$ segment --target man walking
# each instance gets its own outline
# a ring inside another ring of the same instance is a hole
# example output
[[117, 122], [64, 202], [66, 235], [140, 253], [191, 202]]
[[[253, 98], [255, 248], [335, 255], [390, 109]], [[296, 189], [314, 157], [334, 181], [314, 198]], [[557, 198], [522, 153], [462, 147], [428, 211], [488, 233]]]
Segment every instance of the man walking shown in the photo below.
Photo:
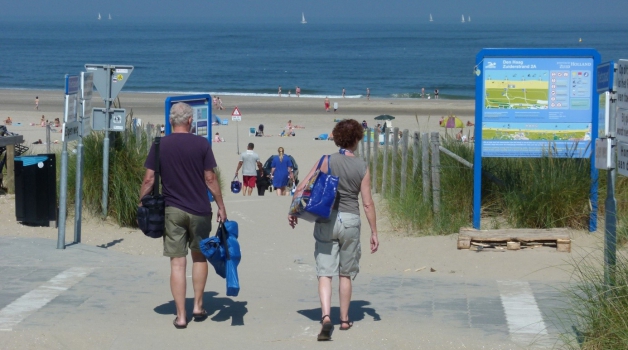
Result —
[[[217, 221], [224, 222], [227, 218], [222, 196], [217, 177], [214, 170], [217, 166], [213, 152], [209, 143], [205, 138], [190, 133], [193, 120], [193, 109], [185, 103], [177, 103], [171, 107], [169, 119], [172, 127], [172, 133], [161, 140], [160, 147], [160, 168], [162, 190], [165, 200], [165, 232], [163, 240], [164, 250], [163, 255], [169, 257], [171, 266], [170, 285], [176, 308], [177, 315], [173, 322], [174, 327], [178, 329], [186, 328], [189, 321], [185, 310], [186, 286], [186, 268], [188, 248], [190, 249], [193, 263], [192, 274], [192, 281], [194, 293], [193, 319], [200, 320], [207, 318], [207, 313], [203, 307], [203, 296], [208, 273], [207, 261], [200, 250], [199, 242], [210, 235], [211, 227], [212, 209], [207, 192], [208, 188], [218, 206]], [[148, 194], [153, 188], [155, 168], [155, 152], [153, 144], [145, 163], [146, 170], [140, 192], [140, 198]]]
[[261, 172], [263, 168], [259, 158], [258, 154], [253, 151], [254, 147], [254, 143], [249, 143], [247, 147], [247, 151], [241, 154], [240, 160], [237, 167], [235, 175], [238, 176], [239, 171], [242, 167], [243, 178], [243, 182], [244, 190], [242, 191], [244, 196], [251, 196], [252, 191], [256, 184], [257, 174], [257, 170], [258, 168]]

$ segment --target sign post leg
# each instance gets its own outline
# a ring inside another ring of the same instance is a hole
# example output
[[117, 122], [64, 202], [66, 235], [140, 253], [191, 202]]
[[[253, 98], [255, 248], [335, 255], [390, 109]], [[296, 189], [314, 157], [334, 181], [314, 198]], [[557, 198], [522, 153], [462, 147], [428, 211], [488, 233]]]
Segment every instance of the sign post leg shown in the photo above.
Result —
[[106, 68], [107, 72], [106, 93], [105, 113], [106, 117], [105, 124], [105, 136], [103, 144], [103, 181], [102, 204], [102, 212], [103, 218], [107, 218], [108, 208], [108, 183], [109, 161], [109, 145], [110, 141], [109, 136], [109, 121], [111, 117], [110, 115], [111, 95], [111, 69], [109, 66]]
[[61, 157], [60, 190], [58, 220], [58, 236], [57, 249], [65, 249], [65, 236], [67, 204], [67, 164], [68, 160], [67, 147], [67, 138], [63, 143], [62, 155]]
[[236, 125], [237, 141], [237, 154], [240, 155], [239, 144], [239, 123], [240, 122], [236, 121]]

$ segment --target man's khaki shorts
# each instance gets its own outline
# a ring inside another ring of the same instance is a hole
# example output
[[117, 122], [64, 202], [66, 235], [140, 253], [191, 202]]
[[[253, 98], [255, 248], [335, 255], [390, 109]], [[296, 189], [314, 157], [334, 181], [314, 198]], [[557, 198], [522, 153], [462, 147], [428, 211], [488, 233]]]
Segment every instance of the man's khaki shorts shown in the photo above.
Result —
[[194, 252], [200, 252], [200, 248], [199, 244], [201, 240], [208, 237], [211, 231], [211, 222], [212, 216], [197, 216], [186, 212], [180, 209], [169, 206], [165, 208], [165, 233], [163, 237], [164, 243], [164, 256], [173, 257], [183, 257], [187, 256], [189, 246], [190, 250]]
[[342, 276], [355, 277], [359, 271], [359, 261], [361, 256], [360, 233], [361, 224], [359, 215], [348, 213], [333, 211], [328, 222], [319, 222], [315, 223], [314, 231], [315, 245], [315, 258], [317, 266], [317, 275], [330, 277], [335, 276]]

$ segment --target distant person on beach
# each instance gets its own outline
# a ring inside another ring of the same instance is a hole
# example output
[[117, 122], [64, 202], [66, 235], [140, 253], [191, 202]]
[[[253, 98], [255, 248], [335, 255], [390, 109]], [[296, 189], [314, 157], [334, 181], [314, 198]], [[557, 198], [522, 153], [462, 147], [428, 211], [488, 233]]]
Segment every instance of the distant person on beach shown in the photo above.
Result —
[[[191, 276], [194, 293], [192, 317], [196, 321], [202, 321], [209, 316], [203, 305], [204, 293], [208, 272], [207, 260], [200, 250], [199, 242], [210, 235], [212, 223], [212, 207], [207, 191], [211, 193], [218, 208], [217, 221], [223, 222], [228, 219], [215, 169], [217, 165], [210, 143], [203, 137], [189, 133], [193, 122], [193, 110], [189, 105], [180, 102], [171, 106], [169, 117], [172, 133], [162, 138], [160, 145], [160, 166], [162, 191], [165, 199], [165, 230], [163, 240], [163, 255], [170, 258], [170, 285], [176, 309], [176, 317], [173, 321], [174, 327], [178, 329], [186, 328], [189, 323], [186, 308], [186, 268], [188, 249], [190, 250], [193, 264]], [[142, 183], [139, 197], [142, 198], [151, 192], [155, 179], [155, 152], [153, 144], [144, 164], [146, 170]]]
[[217, 107], [217, 99], [215, 95], [212, 100], [213, 100], [213, 106], [215, 110]]
[[334, 102], [333, 107], [334, 113], [336, 113], [338, 109], [338, 102]]
[[160, 134], [161, 136], [165, 136], [165, 126], [166, 125], [162, 124], [160, 126]]
[[425, 97], [425, 88], [423, 88], [421, 89], [421, 93], [420, 97], [423, 98]]
[[342, 98], [345, 98], [346, 91], [344, 87], [342, 89]]
[[363, 128], [364, 129], [368, 129], [368, 125], [366, 121], [367, 120], [363, 120], [362, 124], [361, 124]]
[[368, 87], [366, 92], [367, 98], [367, 100], [370, 100], [370, 90]]
[[224, 109], [223, 106], [222, 101], [219, 96], [218, 98], [217, 96], [217, 100], [218, 108], [219, 110], [223, 110]]
[[[364, 134], [361, 125], [354, 119], [340, 121], [334, 128], [332, 133], [334, 142], [339, 148], [338, 152], [322, 159], [320, 170], [325, 173], [332, 169], [333, 174], [339, 178], [336, 199], [329, 220], [316, 222], [314, 226], [316, 274], [318, 278], [318, 288], [321, 310], [321, 330], [317, 337], [320, 342], [330, 340], [334, 328], [331, 318], [332, 281], [335, 276], [339, 278], [340, 322], [339, 330], [348, 330], [354, 325], [349, 317], [352, 292], [352, 281], [360, 271], [361, 246], [360, 241], [361, 222], [358, 198], [362, 197], [362, 204], [371, 232], [369, 241], [371, 254], [377, 252], [379, 246], [375, 206], [371, 192], [371, 181], [368, 163], [353, 154]], [[305, 179], [301, 181], [295, 192], [293, 198], [300, 196], [319, 166], [317, 161]], [[298, 223], [298, 217], [288, 215], [289, 224], [293, 229]]]
[[254, 147], [254, 143], [249, 143], [247, 147], [247, 151], [241, 154], [239, 163], [238, 164], [235, 175], [238, 176], [240, 168], [242, 168], [244, 190], [242, 191], [244, 196], [251, 196], [253, 189], [256, 185], [257, 175], [257, 171], [263, 172], [263, 167], [258, 154], [253, 151]]
[[460, 130], [455, 136], [456, 140], [458, 141], [462, 141], [462, 137], [463, 131], [461, 128]]
[[47, 120], [46, 120], [44, 115], [43, 114], [40, 120], [40, 125], [41, 127], [45, 127], [47, 123]]
[[12, 120], [10, 116], [5, 120], [5, 125], [12, 125]]
[[224, 142], [224, 139], [220, 136], [218, 132], [217, 131], [214, 137], [213, 142], [216, 143]]
[[271, 165], [271, 177], [273, 182], [273, 186], [276, 190], [276, 194], [279, 196], [287, 195], [286, 188], [289, 179], [293, 178], [293, 165], [289, 156], [285, 156], [283, 147], [278, 147], [278, 155], [274, 156]]
[[278, 88], [278, 97], [281, 97], [282, 93], [282, 89], [280, 85]]
[[290, 119], [287, 123], [286, 128], [287, 130], [292, 129], [293, 125], [292, 126], [292, 122]]
[[288, 95], [288, 97], [291, 97], [291, 90], [289, 90]]
[[38, 110], [39, 108], [39, 100], [38, 96], [36, 96], [35, 101], [35, 110]]
[[301, 90], [299, 86], [297, 86], [295, 92], [296, 92], [296, 96], [299, 97], [300, 97]]
[[438, 99], [439, 97], [439, 90], [437, 89], [435, 89], [434, 92], [435, 99]]
[[328, 97], [326, 97], [324, 101], [325, 107], [326, 112], [329, 112], [330, 106], [330, 102]]

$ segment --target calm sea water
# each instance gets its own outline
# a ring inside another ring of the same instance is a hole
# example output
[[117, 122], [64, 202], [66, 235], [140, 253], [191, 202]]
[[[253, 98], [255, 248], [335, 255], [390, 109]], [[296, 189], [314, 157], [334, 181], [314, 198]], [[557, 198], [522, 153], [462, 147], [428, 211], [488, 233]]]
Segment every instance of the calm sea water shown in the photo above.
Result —
[[284, 94], [300, 85], [303, 95], [338, 96], [345, 87], [348, 96], [361, 97], [370, 87], [372, 96], [385, 97], [417, 97], [423, 86], [428, 93], [438, 88], [442, 98], [474, 98], [473, 69], [476, 55], [482, 48], [495, 47], [584, 47], [598, 49], [604, 61], [628, 57], [624, 43], [628, 42], [628, 22], [603, 25], [582, 23], [556, 25], [528, 24], [443, 23], [346, 25], [298, 24], [201, 24], [130, 22], [111, 20], [94, 21], [79, 23], [47, 22], [28, 23], [13, 21], [0, 23], [0, 41], [1, 53], [0, 88], [62, 89], [64, 73], [78, 74], [86, 63], [125, 64], [136, 66], [125, 87], [125, 91], [152, 92], [208, 92], [223, 94], [275, 95], [280, 84]]

